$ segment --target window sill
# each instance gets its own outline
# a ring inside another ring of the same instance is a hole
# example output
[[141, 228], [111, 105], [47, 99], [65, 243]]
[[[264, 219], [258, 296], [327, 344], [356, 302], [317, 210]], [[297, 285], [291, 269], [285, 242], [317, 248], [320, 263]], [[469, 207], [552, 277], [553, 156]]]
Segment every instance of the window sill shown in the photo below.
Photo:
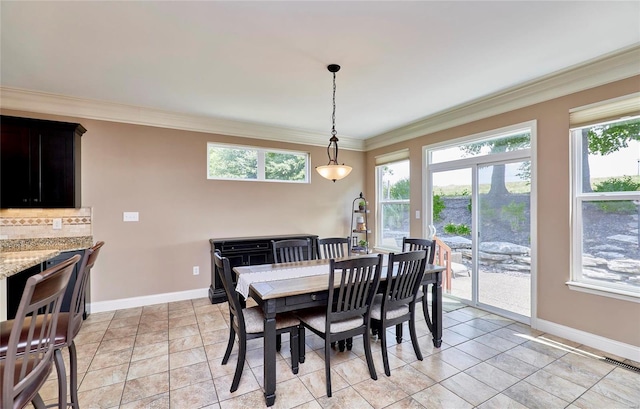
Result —
[[602, 296], [612, 298], [633, 302], [640, 303], [640, 293], [617, 289], [607, 288], [600, 286], [593, 285], [580, 282], [569, 281], [565, 283], [571, 290], [583, 292]]
[[377, 253], [397, 253], [401, 251], [401, 249], [399, 248], [395, 248], [378, 246], [374, 246], [373, 251]]

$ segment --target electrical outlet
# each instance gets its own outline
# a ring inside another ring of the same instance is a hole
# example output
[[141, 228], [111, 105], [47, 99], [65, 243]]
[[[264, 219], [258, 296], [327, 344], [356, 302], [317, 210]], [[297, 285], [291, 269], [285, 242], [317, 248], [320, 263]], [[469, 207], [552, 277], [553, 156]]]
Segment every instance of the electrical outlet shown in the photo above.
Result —
[[137, 212], [123, 212], [123, 221], [126, 222], [138, 222], [139, 220], [139, 213]]
[[199, 266], [194, 266], [193, 269], [193, 275], [199, 275]]
[[62, 228], [62, 219], [60, 218], [54, 218], [53, 220], [52, 218], [53, 229], [56, 230], [61, 230]]

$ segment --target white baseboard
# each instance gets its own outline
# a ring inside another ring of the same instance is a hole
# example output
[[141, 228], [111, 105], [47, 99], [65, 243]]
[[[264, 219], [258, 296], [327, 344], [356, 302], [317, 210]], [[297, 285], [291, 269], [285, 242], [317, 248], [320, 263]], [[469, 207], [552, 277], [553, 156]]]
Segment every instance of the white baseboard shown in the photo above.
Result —
[[208, 291], [209, 287], [205, 288], [185, 291], [168, 293], [146, 296], [96, 302], [93, 302], [89, 304], [88, 308], [91, 313], [96, 313], [131, 308], [171, 302], [180, 301], [198, 298], [208, 297]]
[[557, 336], [595, 348], [624, 358], [640, 362], [640, 347], [628, 344], [565, 326], [538, 318], [536, 321], [536, 329]]

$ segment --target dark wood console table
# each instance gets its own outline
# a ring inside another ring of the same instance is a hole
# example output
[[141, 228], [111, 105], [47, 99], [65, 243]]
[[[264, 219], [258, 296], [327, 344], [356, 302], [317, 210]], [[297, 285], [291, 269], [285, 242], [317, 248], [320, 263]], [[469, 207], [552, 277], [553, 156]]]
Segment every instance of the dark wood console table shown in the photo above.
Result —
[[262, 236], [231, 238], [210, 239], [211, 253], [211, 283], [209, 291], [209, 298], [212, 304], [219, 303], [227, 301], [226, 295], [220, 279], [215, 272], [213, 257], [215, 250], [219, 250], [223, 256], [228, 258], [232, 268], [238, 266], [244, 266], [266, 264], [271, 264], [274, 262], [271, 241], [287, 240], [292, 239], [311, 239], [313, 250], [313, 256], [309, 258], [314, 258], [317, 251], [317, 235], [303, 234], [293, 234], [291, 235], [284, 235]]

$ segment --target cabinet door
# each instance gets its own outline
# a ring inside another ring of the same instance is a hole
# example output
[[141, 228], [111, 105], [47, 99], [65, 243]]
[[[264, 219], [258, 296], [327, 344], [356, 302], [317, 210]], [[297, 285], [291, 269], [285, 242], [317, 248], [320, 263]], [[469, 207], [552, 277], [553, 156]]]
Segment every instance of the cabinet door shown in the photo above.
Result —
[[38, 136], [40, 148], [39, 164], [40, 168], [40, 181], [35, 200], [43, 207], [57, 208], [64, 207], [75, 207], [74, 198], [74, 187], [75, 183], [74, 166], [74, 132], [69, 130], [51, 129], [38, 129]]
[[19, 125], [9, 124], [3, 122], [1, 126], [0, 151], [0, 207], [5, 208], [13, 207], [18, 208], [31, 207], [31, 198], [30, 194], [31, 186], [30, 182], [32, 170], [30, 163], [30, 138], [29, 129]]
[[269, 253], [257, 253], [253, 254], [249, 254], [248, 257], [248, 265], [256, 265], [265, 264], [269, 263]]
[[[75, 265], [66, 290], [61, 307], [61, 312], [70, 312], [71, 308], [72, 308], [71, 303], [76, 282], [79, 268], [81, 264], [82, 259]], [[44, 267], [47, 269], [52, 267], [62, 262], [67, 260], [75, 255], [83, 256], [84, 252], [83, 250], [77, 250], [75, 251], [69, 251], [60, 253], [59, 255], [53, 258], [46, 261]], [[85, 289], [88, 293], [89, 288]]]

